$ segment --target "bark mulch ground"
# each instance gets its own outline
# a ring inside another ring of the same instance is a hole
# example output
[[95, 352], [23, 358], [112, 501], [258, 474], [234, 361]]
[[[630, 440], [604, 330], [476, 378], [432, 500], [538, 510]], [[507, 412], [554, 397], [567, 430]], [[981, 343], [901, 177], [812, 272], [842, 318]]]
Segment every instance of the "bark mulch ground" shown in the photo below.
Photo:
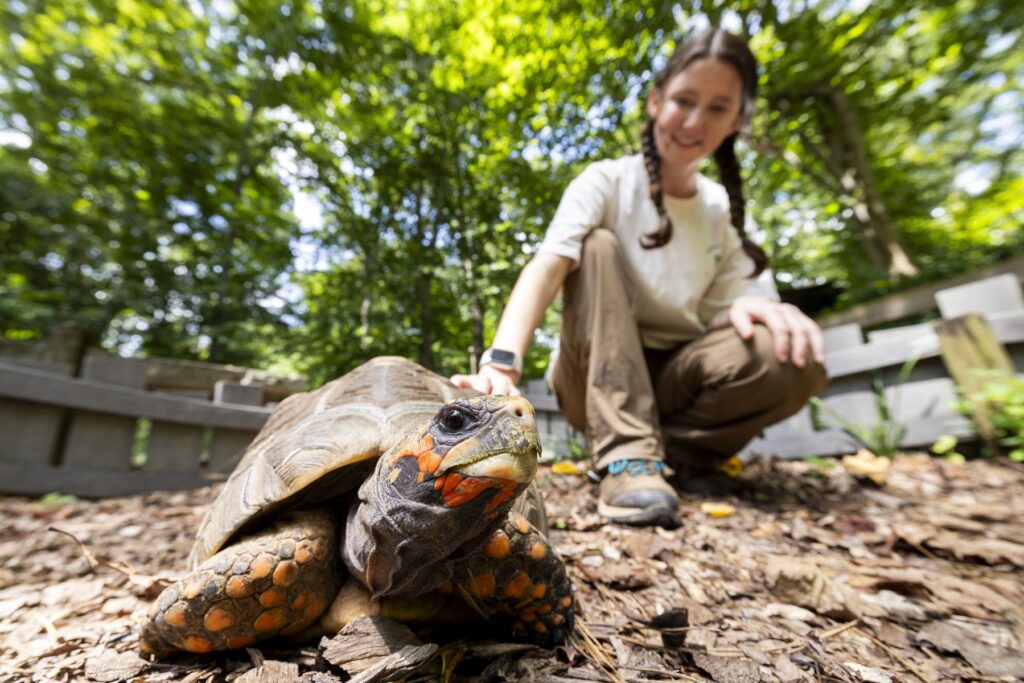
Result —
[[[572, 642], [553, 652], [498, 642], [478, 628], [461, 633], [409, 630], [380, 620], [360, 622], [332, 641], [289, 646], [276, 643], [226, 655], [183, 658], [166, 663], [149, 663], [137, 657], [137, 625], [164, 579], [180, 577], [197, 523], [216, 493], [214, 489], [103, 500], [0, 498], [0, 681], [322, 681], [354, 680], [619, 681], [658, 680], [741, 682], [1011, 681], [1024, 679], [1024, 469], [1009, 462], [972, 461], [962, 465], [910, 454], [896, 459], [882, 485], [859, 479], [839, 463], [776, 462], [748, 465], [736, 494], [723, 497], [684, 496], [684, 525], [674, 530], [627, 528], [602, 524], [595, 512], [595, 486], [581, 476], [541, 470], [555, 542], [575, 581], [581, 619]], [[380, 632], [399, 629], [406, 646], [395, 652], [380, 648]]]

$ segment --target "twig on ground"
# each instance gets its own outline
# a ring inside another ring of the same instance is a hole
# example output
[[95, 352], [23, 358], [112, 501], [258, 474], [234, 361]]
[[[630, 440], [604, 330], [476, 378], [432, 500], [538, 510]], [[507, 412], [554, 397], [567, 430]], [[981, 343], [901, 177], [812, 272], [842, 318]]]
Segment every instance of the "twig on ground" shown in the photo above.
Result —
[[924, 683], [928, 683], [929, 679], [923, 674], [910, 662], [898, 654], [882, 641], [873, 635], [860, 629], [856, 629], [857, 633], [863, 635], [871, 640], [884, 651], [895, 661], [899, 663], [905, 669], [913, 674]]

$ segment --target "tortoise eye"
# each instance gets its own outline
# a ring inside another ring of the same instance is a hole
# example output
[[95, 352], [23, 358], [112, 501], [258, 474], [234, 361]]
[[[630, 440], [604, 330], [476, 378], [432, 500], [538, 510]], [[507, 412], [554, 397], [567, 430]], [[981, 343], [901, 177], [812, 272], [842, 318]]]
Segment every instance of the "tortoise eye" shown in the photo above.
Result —
[[462, 411], [453, 407], [447, 407], [441, 416], [441, 423], [447, 431], [456, 432], [464, 428], [469, 420], [468, 416]]

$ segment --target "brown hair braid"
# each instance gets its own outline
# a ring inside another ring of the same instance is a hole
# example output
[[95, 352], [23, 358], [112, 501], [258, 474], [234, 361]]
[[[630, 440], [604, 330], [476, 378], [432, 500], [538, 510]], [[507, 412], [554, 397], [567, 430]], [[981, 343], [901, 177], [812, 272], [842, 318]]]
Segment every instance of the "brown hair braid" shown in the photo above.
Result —
[[[655, 77], [653, 87], [662, 90], [668, 80], [699, 59], [717, 59], [733, 66], [741, 77], [743, 90], [742, 114], [748, 118], [752, 111], [757, 87], [757, 63], [746, 42], [740, 37], [718, 29], [713, 29], [692, 37], [676, 47], [663, 70]], [[733, 134], [726, 138], [714, 153], [720, 181], [729, 195], [731, 223], [740, 235], [744, 250], [756, 265], [751, 277], [759, 275], [768, 264], [768, 255], [745, 234], [745, 205], [741, 172], [734, 150], [737, 135]], [[659, 156], [654, 137], [654, 121], [649, 118], [644, 125], [641, 138], [645, 165], [650, 181], [650, 195], [659, 215], [659, 222], [655, 231], [640, 235], [640, 243], [646, 249], [661, 247], [669, 241], [672, 231], [672, 224], [664, 209]]]
[[724, 139], [714, 153], [714, 157], [718, 171], [720, 183], [725, 187], [729, 198], [731, 222], [739, 234], [744, 252], [751, 258], [755, 267], [751, 277], [757, 277], [768, 265], [769, 259], [765, 251], [751, 240], [745, 230], [745, 203], [741, 170], [735, 152], [735, 142], [738, 135], [734, 133]]
[[650, 181], [650, 196], [656, 208], [659, 218], [658, 228], [652, 233], [641, 234], [640, 241], [643, 248], [648, 249], [661, 247], [669, 241], [672, 233], [672, 224], [665, 210], [663, 200], [663, 191], [660, 173], [660, 157], [654, 139], [654, 121], [648, 117], [644, 125], [642, 133], [642, 148], [645, 165]]

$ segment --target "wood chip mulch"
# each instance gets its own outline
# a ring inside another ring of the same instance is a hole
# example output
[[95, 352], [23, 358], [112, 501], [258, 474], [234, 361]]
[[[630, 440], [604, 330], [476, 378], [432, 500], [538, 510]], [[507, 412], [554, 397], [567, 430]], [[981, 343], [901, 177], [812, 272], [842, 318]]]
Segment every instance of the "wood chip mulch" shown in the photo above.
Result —
[[831, 681], [849, 682], [1024, 681], [1024, 466], [1003, 461], [956, 464], [919, 455], [897, 457], [879, 485], [856, 477], [840, 463], [774, 462], [749, 464], [731, 495], [683, 495], [683, 525], [676, 530], [636, 529], [603, 524], [595, 513], [596, 487], [580, 475], [541, 471], [554, 540], [575, 582], [581, 619], [572, 642], [552, 652], [494, 640], [477, 629], [454, 634], [413, 629], [400, 650], [367, 655], [356, 668], [325, 655], [358, 646], [350, 637], [396, 626], [371, 620], [328, 641], [298, 645], [269, 644], [240, 652], [151, 663], [137, 656], [137, 624], [164, 583], [181, 575], [196, 526], [216, 493], [215, 488], [102, 500], [0, 498], [0, 681], [243, 681], [519, 681], [716, 681], [720, 683]]

